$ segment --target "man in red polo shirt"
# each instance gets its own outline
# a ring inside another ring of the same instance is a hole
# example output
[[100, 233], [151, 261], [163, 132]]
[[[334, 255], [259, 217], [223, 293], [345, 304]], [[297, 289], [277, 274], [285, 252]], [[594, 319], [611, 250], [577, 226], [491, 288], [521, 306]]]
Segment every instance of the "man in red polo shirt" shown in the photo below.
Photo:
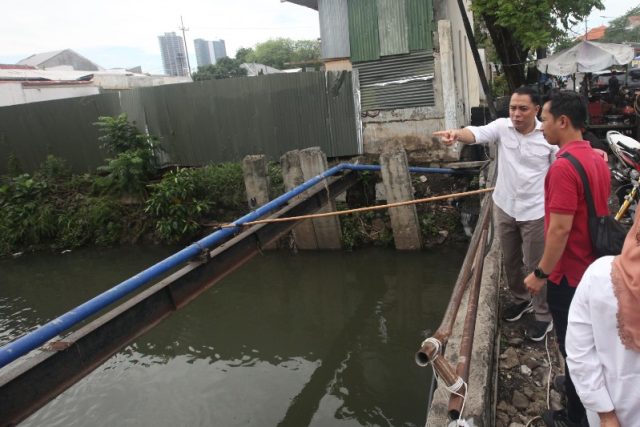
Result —
[[[610, 175], [607, 165], [602, 156], [593, 150], [588, 141], [583, 140], [581, 130], [584, 126], [586, 117], [584, 104], [577, 93], [570, 91], [561, 91], [551, 95], [542, 110], [542, 127], [545, 138], [550, 144], [560, 146], [556, 161], [551, 165], [545, 179], [545, 246], [543, 255], [537, 268], [525, 278], [525, 286], [534, 296], [547, 283], [547, 300], [555, 327], [561, 353], [566, 359], [565, 340], [569, 307], [578, 284], [588, 266], [596, 259], [588, 228], [588, 212], [582, 180], [576, 169], [562, 154], [570, 153], [581, 163], [587, 175], [597, 215], [607, 215], [610, 189]], [[565, 387], [567, 398], [567, 409], [560, 411], [548, 411], [542, 416], [547, 426], [579, 426], [585, 416], [585, 411], [572, 383], [568, 370], [566, 370]]]

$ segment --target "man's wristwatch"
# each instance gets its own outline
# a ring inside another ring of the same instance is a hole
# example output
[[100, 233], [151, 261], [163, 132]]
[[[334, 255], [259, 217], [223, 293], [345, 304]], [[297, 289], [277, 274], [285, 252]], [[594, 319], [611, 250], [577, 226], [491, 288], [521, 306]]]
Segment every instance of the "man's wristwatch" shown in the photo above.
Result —
[[540, 267], [536, 267], [534, 271], [533, 272], [535, 277], [539, 279], [545, 279], [549, 277], [549, 274], [545, 273]]

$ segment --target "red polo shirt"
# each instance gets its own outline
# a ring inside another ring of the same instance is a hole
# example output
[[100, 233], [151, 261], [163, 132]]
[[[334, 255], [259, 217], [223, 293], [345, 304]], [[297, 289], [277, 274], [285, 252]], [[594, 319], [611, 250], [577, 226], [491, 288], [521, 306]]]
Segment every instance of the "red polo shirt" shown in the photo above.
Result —
[[551, 166], [545, 179], [545, 236], [548, 230], [550, 213], [574, 215], [573, 222], [565, 249], [561, 258], [550, 275], [549, 280], [557, 285], [565, 275], [570, 286], [576, 287], [581, 279], [586, 269], [596, 258], [592, 245], [588, 227], [588, 213], [582, 180], [580, 176], [570, 161], [560, 156], [568, 151], [582, 164], [588, 179], [597, 215], [602, 216], [608, 214], [608, 200], [610, 192], [610, 173], [606, 163], [600, 154], [596, 153], [587, 141], [573, 141], [563, 147], [557, 154], [557, 159]]

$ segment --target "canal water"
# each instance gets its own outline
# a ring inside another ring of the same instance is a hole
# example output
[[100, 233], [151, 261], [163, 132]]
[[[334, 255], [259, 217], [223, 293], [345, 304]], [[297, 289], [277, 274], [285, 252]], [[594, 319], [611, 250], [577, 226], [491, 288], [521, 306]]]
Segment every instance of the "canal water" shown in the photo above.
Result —
[[[410, 254], [373, 248], [351, 252], [289, 253], [267, 253], [257, 257], [118, 354], [21, 424], [27, 426], [417, 426], [424, 425], [431, 369], [416, 367], [413, 356], [422, 340], [438, 327], [466, 249], [459, 246]], [[14, 260], [0, 260], [0, 346], [48, 321], [172, 253], [174, 249], [137, 247], [108, 250], [81, 250], [62, 255], [26, 255]]]

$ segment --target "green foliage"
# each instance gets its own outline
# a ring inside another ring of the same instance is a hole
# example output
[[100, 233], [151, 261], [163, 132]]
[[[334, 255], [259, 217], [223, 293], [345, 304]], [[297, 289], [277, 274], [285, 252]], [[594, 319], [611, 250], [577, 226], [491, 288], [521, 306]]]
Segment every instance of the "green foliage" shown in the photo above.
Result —
[[603, 38], [597, 41], [616, 43], [631, 42], [640, 43], [640, 26], [635, 28], [627, 29], [628, 19], [631, 16], [635, 16], [640, 15], [640, 5], [630, 9], [629, 11], [622, 16], [612, 20], [606, 30]]
[[8, 175], [12, 177], [16, 177], [22, 174], [23, 172], [22, 167], [19, 160], [15, 155], [14, 153], [10, 153], [7, 160], [7, 165]]
[[216, 79], [222, 79], [238, 77], [242, 77], [247, 75], [247, 70], [239, 66], [244, 62], [239, 60], [225, 57], [218, 60], [218, 62], [214, 65], [207, 65], [198, 68], [198, 71], [192, 74], [192, 79], [195, 81], [200, 81]]
[[300, 40], [296, 41], [286, 38], [273, 39], [257, 44], [251, 52], [247, 52], [245, 58], [247, 62], [254, 62], [264, 64], [278, 69], [293, 68], [299, 67], [292, 64], [303, 62], [310, 62], [319, 61], [320, 55], [320, 43], [316, 40]]
[[509, 88], [508, 83], [504, 75], [500, 75], [494, 77], [491, 83], [491, 87], [492, 93], [494, 97], [498, 97], [502, 96], [509, 95], [510, 91]]
[[69, 167], [64, 159], [52, 155], [48, 155], [45, 161], [40, 165], [40, 169], [38, 173], [44, 177], [45, 179], [57, 181], [68, 179], [71, 175], [71, 168]]
[[253, 49], [251, 48], [239, 48], [236, 53], [235, 58], [238, 61], [242, 64], [243, 63], [250, 62], [246, 60], [248, 56], [253, 53]]
[[152, 185], [152, 193], [146, 204], [145, 211], [156, 219], [156, 233], [163, 241], [174, 243], [186, 237], [192, 237], [200, 228], [199, 221], [209, 208], [208, 202], [197, 199], [197, 171], [190, 169], [179, 169], [166, 175], [160, 183]]
[[475, 15], [482, 18], [493, 43], [498, 57], [504, 66], [505, 74], [511, 90], [524, 83], [525, 79], [525, 69], [524, 64], [535, 50], [539, 48], [545, 48], [566, 33], [567, 29], [584, 19], [595, 8], [600, 10], [604, 8], [601, 0], [546, 0], [535, 2], [524, 2], [520, 0], [473, 0], [472, 9]]
[[107, 159], [107, 164], [98, 168], [99, 171], [107, 174], [107, 179], [100, 180], [98, 187], [121, 194], [136, 195], [143, 195], [149, 180], [155, 173], [157, 165], [155, 155], [155, 151], [160, 149], [156, 138], [148, 134], [140, 132], [135, 126], [133, 122], [128, 122], [127, 114], [123, 113], [116, 117], [99, 117], [99, 121], [94, 123], [102, 135], [98, 138], [102, 147], [115, 157]]
[[123, 233], [123, 208], [115, 199], [106, 197], [80, 197], [75, 198], [74, 209], [65, 210], [58, 217], [58, 234], [55, 245], [62, 248], [76, 247], [92, 243], [103, 246], [107, 246], [115, 244], [121, 240]]
[[275, 162], [270, 162], [268, 165], [268, 176], [270, 185], [269, 188], [270, 192], [269, 196], [271, 200], [285, 193], [283, 178], [282, 175], [282, 169], [280, 164]]
[[198, 169], [179, 169], [166, 175], [160, 183], [151, 185], [151, 195], [147, 201], [145, 210], [155, 222], [156, 235], [163, 241], [173, 243], [192, 237], [201, 230], [201, 222], [206, 219], [230, 220], [235, 213], [246, 210], [246, 198], [241, 166], [236, 163], [225, 163]]
[[3, 213], [0, 217], [0, 247], [4, 253], [13, 248], [31, 244], [38, 244], [55, 235], [56, 230], [53, 206], [48, 199], [48, 185], [46, 181], [37, 179], [27, 174], [23, 174], [10, 179], [0, 187], [0, 209]]

